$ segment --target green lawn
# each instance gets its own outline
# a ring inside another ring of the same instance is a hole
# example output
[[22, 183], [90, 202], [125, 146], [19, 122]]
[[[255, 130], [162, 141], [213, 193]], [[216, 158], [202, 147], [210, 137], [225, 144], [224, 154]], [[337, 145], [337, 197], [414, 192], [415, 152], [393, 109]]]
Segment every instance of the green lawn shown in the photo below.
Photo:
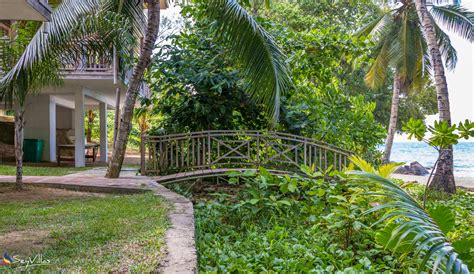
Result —
[[[14, 266], [14, 271], [55, 272], [155, 272], [158, 267], [163, 256], [164, 235], [168, 226], [167, 213], [170, 206], [160, 198], [150, 193], [145, 194], [125, 195], [80, 196], [63, 197], [53, 200], [37, 200], [29, 202], [25, 200], [12, 200], [7, 198], [0, 205], [0, 243], [1, 251], [25, 258], [42, 258], [44, 263], [48, 259], [47, 265], [35, 266], [26, 269], [17, 262]], [[0, 273], [12, 269], [0, 266]], [[31, 246], [21, 246], [22, 240]], [[21, 240], [15, 243], [15, 237]], [[10, 241], [10, 250], [8, 250], [8, 241]], [[38, 246], [34, 247], [36, 243], [42, 243]]]
[[[62, 176], [87, 170], [91, 169], [93, 167], [84, 167], [80, 168], [70, 167], [54, 167], [48, 166], [50, 167], [32, 166], [23, 166], [23, 175], [26, 176]], [[16, 175], [16, 167], [12, 165], [0, 165], [0, 175], [8, 175], [12, 176]]]

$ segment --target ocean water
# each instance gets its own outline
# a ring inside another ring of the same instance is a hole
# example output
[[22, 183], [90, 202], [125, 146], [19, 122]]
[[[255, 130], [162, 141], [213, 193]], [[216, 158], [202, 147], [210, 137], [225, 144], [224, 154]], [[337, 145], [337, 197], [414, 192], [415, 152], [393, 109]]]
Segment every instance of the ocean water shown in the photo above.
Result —
[[[391, 161], [398, 162], [404, 162], [408, 164], [413, 161], [417, 161], [426, 167], [433, 167], [438, 155], [437, 151], [433, 148], [422, 142], [394, 142], [391, 155]], [[461, 142], [454, 146], [454, 173], [455, 177], [474, 178], [474, 142]]]

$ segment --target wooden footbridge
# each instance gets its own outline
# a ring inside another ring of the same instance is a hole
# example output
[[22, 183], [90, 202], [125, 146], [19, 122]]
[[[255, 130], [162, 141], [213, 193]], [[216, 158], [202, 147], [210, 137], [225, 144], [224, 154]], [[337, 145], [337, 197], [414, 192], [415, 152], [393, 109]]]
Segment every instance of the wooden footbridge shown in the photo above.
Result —
[[299, 172], [302, 164], [315, 169], [325, 170], [331, 168], [341, 171], [348, 163], [348, 158], [353, 152], [323, 142], [300, 136], [285, 133], [266, 131], [250, 131], [225, 130], [221, 131], [206, 131], [158, 136], [142, 136], [141, 173], [145, 175], [152, 176], [160, 183], [168, 183], [207, 177], [220, 176], [230, 171], [241, 171], [263, 167], [276, 174], [283, 174]]

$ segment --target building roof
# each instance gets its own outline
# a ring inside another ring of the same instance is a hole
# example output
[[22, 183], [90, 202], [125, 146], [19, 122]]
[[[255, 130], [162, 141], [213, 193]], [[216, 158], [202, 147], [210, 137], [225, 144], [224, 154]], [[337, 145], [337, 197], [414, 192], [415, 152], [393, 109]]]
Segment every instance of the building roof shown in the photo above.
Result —
[[45, 21], [49, 21], [52, 11], [51, 7], [47, 4], [47, 0], [0, 0], [0, 20], [22, 20]]

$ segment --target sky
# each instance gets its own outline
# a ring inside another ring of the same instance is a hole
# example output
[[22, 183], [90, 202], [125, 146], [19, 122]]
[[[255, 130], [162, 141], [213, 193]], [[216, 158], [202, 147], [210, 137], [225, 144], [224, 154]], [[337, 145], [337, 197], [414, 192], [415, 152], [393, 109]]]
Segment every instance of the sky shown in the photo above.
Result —
[[[454, 71], [447, 71], [448, 89], [450, 93], [450, 102], [453, 122], [458, 122], [467, 118], [468, 119], [474, 120], [474, 44], [471, 43], [461, 38], [455, 34], [450, 33], [450, 37], [458, 53], [458, 63]], [[474, 0], [467, 1], [462, 1], [462, 5], [474, 12]]]

